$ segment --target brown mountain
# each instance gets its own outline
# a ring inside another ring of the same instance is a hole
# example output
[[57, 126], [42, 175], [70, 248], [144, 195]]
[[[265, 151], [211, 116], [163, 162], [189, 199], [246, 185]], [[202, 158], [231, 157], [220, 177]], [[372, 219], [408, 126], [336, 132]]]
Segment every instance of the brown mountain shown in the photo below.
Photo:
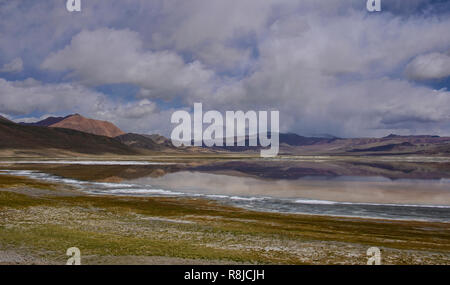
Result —
[[52, 128], [37, 126], [31, 126], [19, 124], [11, 122], [0, 121], [0, 150], [10, 150], [21, 153], [41, 153], [44, 155], [53, 155], [61, 151], [74, 153], [97, 154], [119, 154], [128, 155], [137, 154], [137, 152], [127, 146], [112, 138], [87, 133], [75, 130], [64, 128]]
[[[56, 120], [56, 123], [53, 123], [47, 126], [54, 128], [64, 128], [69, 129], [76, 130], [88, 133], [98, 135], [109, 137], [114, 137], [126, 134], [116, 126], [110, 122], [97, 120], [86, 118], [78, 114], [74, 114], [66, 117], [61, 120]], [[60, 119], [59, 117], [54, 119]]]

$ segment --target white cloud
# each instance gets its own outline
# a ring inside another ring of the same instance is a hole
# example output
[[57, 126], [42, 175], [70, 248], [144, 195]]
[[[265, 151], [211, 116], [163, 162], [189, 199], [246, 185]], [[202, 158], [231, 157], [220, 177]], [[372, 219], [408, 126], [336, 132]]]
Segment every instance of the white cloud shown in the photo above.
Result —
[[18, 122], [28, 123], [32, 123], [40, 121], [52, 116], [54, 116], [51, 114], [46, 114], [36, 117], [21, 117], [14, 120], [15, 122], [20, 123]]
[[[450, 23], [448, 19], [440, 21], [411, 18], [399, 20], [391, 15], [367, 17], [358, 13], [351, 13], [345, 17], [334, 15], [327, 18], [317, 17], [313, 14], [302, 17], [287, 17], [277, 21], [269, 27], [269, 31], [258, 45], [260, 55], [254, 72], [247, 77], [221, 87], [207, 102], [209, 106], [218, 106], [222, 109], [254, 109], [275, 108], [281, 111], [280, 124], [283, 131], [295, 131], [302, 134], [329, 133], [340, 136], [362, 136], [384, 135], [395, 132], [450, 134], [449, 115], [450, 93], [444, 91], [436, 93], [432, 88], [413, 84], [404, 79], [402, 74], [396, 75], [398, 68], [402, 69], [410, 58], [432, 49], [440, 49], [450, 46], [450, 34], [443, 32], [450, 28]], [[424, 40], [417, 38], [418, 33]]]
[[29, 79], [22, 81], [8, 81], [0, 78], [0, 112], [7, 113], [13, 115], [25, 115], [34, 112], [46, 112], [50, 113], [57, 112], [84, 110], [93, 110], [100, 107], [105, 99], [103, 95], [90, 90], [85, 87], [68, 83], [56, 84], [44, 84], [33, 79]]
[[406, 73], [409, 78], [415, 80], [426, 80], [441, 79], [450, 76], [450, 55], [446, 54], [434, 52], [435, 53], [431, 53], [418, 56], [407, 65], [406, 69]]
[[0, 72], [7, 73], [17, 73], [22, 71], [23, 69], [23, 62], [21, 58], [16, 58], [11, 61], [12, 62], [6, 63], [1, 67], [0, 68]]
[[106, 108], [91, 115], [95, 118], [110, 121], [118, 126], [126, 132], [149, 134], [158, 133], [166, 136], [170, 134], [171, 129], [173, 126], [170, 122], [171, 115], [176, 110], [172, 109], [164, 110], [157, 109], [155, 104], [147, 100], [134, 102], [124, 104], [120, 104], [110, 105], [109, 108]]
[[93, 31], [83, 31], [74, 37], [69, 45], [57, 52], [50, 55], [42, 64], [42, 68], [52, 70], [63, 71], [68, 70], [72, 71], [72, 76], [83, 84], [92, 85], [97, 85], [117, 83], [125, 83], [136, 84], [145, 90], [142, 94], [150, 98], [161, 98], [168, 99], [185, 94], [192, 96], [200, 96], [211, 93], [214, 72], [208, 70], [198, 61], [187, 63], [177, 54], [169, 51], [161, 51], [155, 52], [143, 50], [143, 44], [138, 33], [128, 30], [101, 29]]

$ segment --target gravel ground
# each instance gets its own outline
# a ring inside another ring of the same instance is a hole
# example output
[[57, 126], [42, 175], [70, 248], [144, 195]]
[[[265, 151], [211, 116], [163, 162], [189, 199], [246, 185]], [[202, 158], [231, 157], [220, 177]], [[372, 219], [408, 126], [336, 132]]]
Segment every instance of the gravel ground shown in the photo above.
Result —
[[0, 265], [19, 265], [23, 264], [32, 265], [42, 265], [49, 264], [49, 262], [43, 259], [35, 257], [32, 255], [28, 253], [23, 252], [23, 253], [17, 251], [11, 250], [0, 250]]

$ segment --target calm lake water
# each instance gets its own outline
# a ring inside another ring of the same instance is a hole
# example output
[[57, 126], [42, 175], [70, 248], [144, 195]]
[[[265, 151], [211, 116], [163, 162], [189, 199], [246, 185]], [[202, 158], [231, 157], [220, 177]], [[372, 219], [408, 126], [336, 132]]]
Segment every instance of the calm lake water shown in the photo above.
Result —
[[[290, 179], [271, 179], [256, 177], [244, 172], [220, 173], [210, 173], [203, 171], [183, 170], [156, 177], [146, 176], [130, 179], [124, 179], [119, 182], [107, 182], [89, 181], [48, 174], [42, 170], [1, 170], [0, 174], [20, 175], [40, 180], [70, 185], [88, 193], [98, 195], [199, 197], [214, 200], [222, 203], [259, 211], [266, 211], [323, 215], [415, 220], [450, 222], [450, 178], [420, 179], [403, 178], [393, 179], [381, 176], [334, 175], [328, 176], [313, 175]], [[168, 163], [121, 162], [117, 164], [124, 166], [156, 167]], [[89, 167], [89, 162], [72, 162], [64, 161], [64, 165], [79, 165], [76, 167]], [[116, 165], [110, 161], [105, 163], [94, 162], [95, 168], [104, 165]], [[57, 161], [49, 164], [58, 164]]]

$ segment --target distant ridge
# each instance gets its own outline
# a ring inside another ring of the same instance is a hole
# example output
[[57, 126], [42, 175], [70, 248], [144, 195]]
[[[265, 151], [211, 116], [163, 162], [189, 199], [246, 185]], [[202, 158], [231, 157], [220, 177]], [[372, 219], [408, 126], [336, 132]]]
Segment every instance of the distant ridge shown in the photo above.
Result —
[[295, 146], [299, 146], [312, 145], [322, 143], [329, 143], [339, 138], [333, 137], [309, 137], [301, 136], [297, 134], [293, 133], [280, 133], [279, 136], [280, 144], [284, 143], [288, 145]]
[[130, 147], [139, 149], [154, 150], [163, 150], [167, 147], [165, 145], [155, 142], [150, 136], [131, 133], [127, 133], [116, 137], [114, 139]]
[[[280, 146], [286, 146], [295, 147], [317, 145], [329, 143], [339, 139], [335, 137], [331, 138], [319, 137], [307, 137], [303, 136], [293, 133], [278, 133]], [[261, 148], [260, 145], [259, 136], [254, 135], [249, 137], [248, 135], [244, 137], [235, 137], [234, 140], [235, 141], [234, 146], [226, 146], [226, 137], [223, 138], [223, 146], [215, 146], [212, 148], [219, 149], [223, 149], [228, 151], [237, 152], [245, 151], [250, 150], [257, 150]], [[250, 146], [250, 138], [256, 138], [257, 142], [257, 147]], [[245, 141], [245, 146], [237, 146], [237, 141]], [[272, 137], [272, 134], [268, 133], [268, 137]], [[202, 147], [207, 147], [204, 143]]]
[[405, 136], [401, 135], [391, 134], [390, 135], [383, 137], [383, 139], [400, 138], [440, 138], [440, 136], [436, 135], [411, 135]]
[[61, 121], [71, 116], [70, 114], [69, 116], [63, 117], [49, 117], [43, 120], [37, 122], [29, 123], [20, 122], [20, 124], [24, 125], [35, 126], [43, 126], [48, 127]]

